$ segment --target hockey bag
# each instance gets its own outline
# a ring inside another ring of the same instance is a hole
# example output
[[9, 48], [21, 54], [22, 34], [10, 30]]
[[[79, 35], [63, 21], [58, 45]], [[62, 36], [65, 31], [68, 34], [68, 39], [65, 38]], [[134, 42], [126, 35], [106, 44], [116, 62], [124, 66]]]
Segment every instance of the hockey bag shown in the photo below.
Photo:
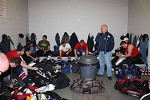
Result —
[[148, 93], [148, 82], [144, 80], [137, 78], [131, 79], [123, 78], [125, 79], [121, 79], [117, 81], [116, 82], [114, 86], [114, 88], [124, 94], [131, 96], [140, 97], [147, 93]]
[[79, 93], [86, 94], [91, 94], [95, 93], [104, 92], [105, 88], [104, 87], [104, 83], [100, 80], [91, 80], [77, 79], [76, 81], [74, 80], [72, 85], [70, 86], [71, 90]]

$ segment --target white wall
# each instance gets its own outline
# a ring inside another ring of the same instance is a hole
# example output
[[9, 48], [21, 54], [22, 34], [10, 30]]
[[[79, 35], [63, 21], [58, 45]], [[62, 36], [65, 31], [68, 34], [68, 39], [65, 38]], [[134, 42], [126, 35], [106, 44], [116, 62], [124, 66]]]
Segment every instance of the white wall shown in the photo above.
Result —
[[[27, 33], [29, 32], [28, 17], [28, 1], [26, 0], [6, 0], [6, 16], [5, 18], [1, 17], [0, 18], [0, 34], [3, 35], [1, 34], [6, 34], [10, 36], [16, 45], [18, 42], [18, 34], [21, 33]], [[1, 36], [0, 39], [1, 41]]]
[[86, 40], [87, 39], [87, 35], [90, 31], [91, 32], [96, 36], [96, 35], [100, 30], [100, 26], [103, 24], [107, 24], [109, 28], [109, 31], [114, 35], [116, 44], [116, 47], [118, 47], [120, 42], [120, 38], [119, 38], [121, 34], [126, 34], [127, 32], [128, 18], [128, 0], [28, 0], [29, 23], [29, 33], [33, 32], [37, 34], [38, 40], [38, 42], [41, 38], [43, 34], [44, 34], [48, 35], [48, 39], [51, 43], [52, 47], [55, 43], [55, 42], [54, 38], [56, 33], [58, 32], [62, 35], [65, 31], [69, 33], [71, 36], [72, 32], [76, 32], [77, 36], [78, 36], [80, 40], [81, 38]]
[[[128, 30], [129, 32], [135, 34], [150, 34], [150, 0], [129, 0], [129, 15]], [[150, 64], [150, 49], [149, 50], [149, 58], [148, 56], [149, 66]], [[149, 42], [149, 46], [150, 48], [150, 43]], [[149, 67], [150, 69], [150, 66]]]
[[[9, 35], [11, 37], [15, 44], [18, 43], [18, 34], [21, 33], [27, 33], [29, 32], [28, 25], [28, 1], [26, 0], [6, 0], [6, 17], [4, 18], [5, 17], [0, 17], [0, 35], [5, 34]], [[1, 41], [1, 36], [0, 39]]]

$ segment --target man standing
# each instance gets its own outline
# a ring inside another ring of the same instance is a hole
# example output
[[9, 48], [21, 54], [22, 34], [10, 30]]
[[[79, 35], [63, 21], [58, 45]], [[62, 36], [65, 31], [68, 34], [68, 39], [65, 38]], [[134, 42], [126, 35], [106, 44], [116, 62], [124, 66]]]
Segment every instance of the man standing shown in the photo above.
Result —
[[98, 48], [99, 52], [99, 56], [100, 68], [98, 74], [101, 76], [103, 76], [105, 65], [106, 63], [107, 68], [107, 72], [108, 80], [112, 80], [112, 72], [111, 70], [112, 66], [111, 62], [112, 58], [112, 51], [114, 47], [114, 38], [112, 34], [108, 32], [108, 28], [107, 25], [102, 25], [101, 28], [101, 33], [99, 33], [99, 44]]

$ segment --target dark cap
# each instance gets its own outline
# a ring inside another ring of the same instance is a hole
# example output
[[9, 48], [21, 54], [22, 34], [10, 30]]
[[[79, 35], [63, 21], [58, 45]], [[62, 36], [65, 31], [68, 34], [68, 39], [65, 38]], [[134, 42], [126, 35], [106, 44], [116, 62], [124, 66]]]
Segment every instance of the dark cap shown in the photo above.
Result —
[[43, 37], [47, 38], [47, 35], [43, 35]]
[[82, 39], [81, 38], [80, 43], [84, 43], [84, 40]]
[[17, 47], [17, 51], [21, 51], [25, 48], [19, 43], [19, 45]]

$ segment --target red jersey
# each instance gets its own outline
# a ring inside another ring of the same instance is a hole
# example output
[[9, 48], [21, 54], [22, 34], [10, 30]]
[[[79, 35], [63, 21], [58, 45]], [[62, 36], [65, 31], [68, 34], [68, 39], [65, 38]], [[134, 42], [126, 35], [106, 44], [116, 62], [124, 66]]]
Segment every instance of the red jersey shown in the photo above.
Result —
[[[137, 47], [133, 45], [133, 48], [131, 53], [131, 57], [135, 57], [136, 55], [140, 54], [140, 52]], [[127, 44], [127, 48], [125, 48], [125, 52], [128, 53], [128, 46], [132, 44]]]
[[75, 47], [75, 50], [79, 50], [77, 49], [84, 50], [88, 50], [88, 47], [86, 43], [83, 44], [83, 46], [81, 46], [80, 42], [78, 42]]
[[15, 57], [16, 57], [20, 58], [16, 50], [11, 50], [13, 51], [8, 52], [6, 55], [9, 60]]

